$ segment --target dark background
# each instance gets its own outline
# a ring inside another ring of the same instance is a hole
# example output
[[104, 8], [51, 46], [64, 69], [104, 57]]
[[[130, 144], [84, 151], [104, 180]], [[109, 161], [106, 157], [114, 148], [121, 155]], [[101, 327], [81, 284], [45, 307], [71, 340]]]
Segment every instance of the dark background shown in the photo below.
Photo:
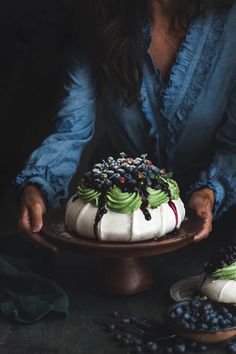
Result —
[[77, 4], [71, 0], [20, 0], [2, 0], [0, 6], [0, 93], [0, 122], [1, 126], [0, 147], [0, 165], [1, 185], [9, 183], [21, 168], [26, 157], [41, 141], [47, 134], [55, 108], [55, 104], [59, 94], [66, 48], [71, 39], [75, 8]]
[[[88, 14], [88, 1], [70, 0], [1, 0], [0, 5], [0, 211], [0, 237], [12, 243], [12, 235], [17, 235], [18, 202], [13, 182], [17, 174], [23, 168], [24, 162], [30, 152], [35, 149], [48, 134], [51, 128], [54, 115], [56, 111], [56, 104], [61, 96], [62, 92], [65, 63], [69, 46], [72, 41], [80, 40], [82, 31], [85, 40], [84, 25], [89, 23]], [[85, 156], [82, 161], [87, 161]], [[2, 243], [0, 241], [0, 252]]]

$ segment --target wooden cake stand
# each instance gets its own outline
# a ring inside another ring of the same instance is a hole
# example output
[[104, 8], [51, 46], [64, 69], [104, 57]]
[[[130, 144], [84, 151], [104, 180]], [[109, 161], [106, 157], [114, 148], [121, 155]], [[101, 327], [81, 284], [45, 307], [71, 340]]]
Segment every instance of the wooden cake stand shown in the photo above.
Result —
[[188, 219], [182, 222], [178, 235], [170, 234], [158, 240], [152, 240], [143, 242], [129, 243], [120, 243], [102, 242], [82, 237], [76, 233], [68, 230], [65, 225], [64, 218], [64, 208], [56, 208], [49, 211], [44, 217], [44, 225], [42, 230], [42, 234], [47, 237], [63, 250], [71, 251], [85, 255], [94, 255], [102, 258], [102, 265], [101, 284], [103, 284], [103, 289], [107, 292], [115, 294], [128, 295], [135, 294], [149, 289], [154, 284], [154, 276], [143, 261], [143, 258], [171, 252], [186, 246], [190, 244], [193, 240], [194, 235], [201, 229], [202, 224], [202, 220], [193, 214], [189, 215]]

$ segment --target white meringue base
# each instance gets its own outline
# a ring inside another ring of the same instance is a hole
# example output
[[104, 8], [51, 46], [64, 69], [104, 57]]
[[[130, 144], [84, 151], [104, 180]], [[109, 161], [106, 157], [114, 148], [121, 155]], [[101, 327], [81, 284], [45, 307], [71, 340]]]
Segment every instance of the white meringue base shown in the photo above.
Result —
[[[98, 239], [102, 241], [119, 242], [135, 242], [147, 240], [155, 238], [159, 238], [175, 229], [176, 225], [176, 220], [174, 212], [167, 203], [163, 203], [160, 207], [148, 210], [151, 215], [151, 220], [147, 221], [144, 216], [141, 210], [139, 209], [129, 213], [119, 213], [109, 210], [102, 218], [98, 224], [97, 229], [97, 233]], [[86, 203], [82, 200], [78, 199], [73, 202], [73, 197], [67, 202], [65, 217], [65, 222], [69, 229], [73, 230], [82, 236], [95, 239], [94, 228], [94, 223], [98, 208], [90, 203]], [[180, 198], [172, 201], [175, 204], [178, 215], [178, 226], [179, 228], [185, 216], [185, 210], [184, 205]]]
[[202, 280], [199, 284], [199, 290], [206, 296], [210, 299], [214, 301], [225, 303], [236, 304], [236, 281], [232, 280], [226, 280], [216, 279], [209, 276], [204, 275], [204, 279], [203, 277]]

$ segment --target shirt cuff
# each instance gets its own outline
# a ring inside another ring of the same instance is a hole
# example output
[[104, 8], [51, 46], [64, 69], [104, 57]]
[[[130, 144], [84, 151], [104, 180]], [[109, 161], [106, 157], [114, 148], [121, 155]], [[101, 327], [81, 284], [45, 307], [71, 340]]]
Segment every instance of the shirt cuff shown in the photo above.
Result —
[[188, 195], [188, 200], [192, 193], [202, 189], [205, 188], [209, 188], [215, 191], [215, 201], [213, 209], [213, 215], [214, 219], [216, 219], [221, 215], [224, 210], [224, 202], [226, 194], [224, 186], [218, 181], [220, 180], [202, 180], [204, 181], [199, 181], [193, 184], [190, 188]]
[[[46, 200], [49, 207], [55, 207], [54, 196], [55, 198], [55, 188], [53, 188], [54, 184], [53, 179], [53, 177], [49, 169], [42, 166], [28, 166], [27, 168], [23, 170], [16, 176], [15, 183], [18, 193], [20, 194], [25, 186], [29, 184], [35, 184], [39, 186], [40, 190], [44, 196]], [[49, 181], [51, 182], [53, 183], [49, 183]]]

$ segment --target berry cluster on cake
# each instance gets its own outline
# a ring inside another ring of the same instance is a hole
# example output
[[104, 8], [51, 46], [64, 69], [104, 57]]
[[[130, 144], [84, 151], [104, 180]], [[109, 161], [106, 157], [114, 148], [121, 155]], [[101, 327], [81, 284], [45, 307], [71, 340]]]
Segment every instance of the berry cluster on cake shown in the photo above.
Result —
[[134, 242], [147, 240], [161, 237], [179, 227], [185, 216], [185, 209], [179, 195], [180, 194], [178, 185], [164, 169], [161, 170], [150, 161], [145, 154], [135, 158], [127, 157], [125, 153], [121, 153], [118, 159], [111, 157], [99, 163], [95, 164], [93, 169], [87, 172], [81, 180], [76, 194], [67, 202], [65, 217], [65, 222], [69, 229], [76, 231], [79, 235], [90, 238], [94, 238], [101, 241], [120, 242]]

